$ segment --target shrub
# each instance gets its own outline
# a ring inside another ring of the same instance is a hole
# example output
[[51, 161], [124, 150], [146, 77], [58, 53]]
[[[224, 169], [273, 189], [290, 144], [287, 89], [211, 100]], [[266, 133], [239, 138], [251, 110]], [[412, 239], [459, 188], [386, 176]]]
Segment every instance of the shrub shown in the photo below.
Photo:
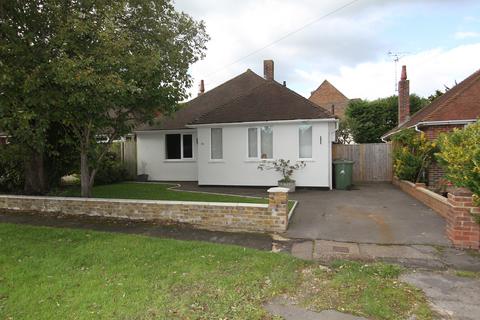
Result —
[[306, 165], [305, 161], [300, 161], [292, 165], [289, 160], [279, 159], [272, 162], [263, 161], [258, 165], [258, 169], [262, 171], [265, 170], [274, 170], [281, 173], [282, 177], [281, 182], [296, 182], [292, 178], [294, 171], [305, 167]]
[[436, 159], [445, 171], [445, 177], [457, 187], [463, 187], [468, 189], [473, 193], [477, 205], [480, 205], [480, 120], [473, 124], [461, 130], [457, 129], [450, 133], [441, 135], [439, 141], [440, 152], [436, 153]]
[[95, 185], [109, 184], [123, 181], [128, 180], [129, 176], [128, 170], [121, 162], [118, 158], [117, 154], [113, 152], [108, 152], [100, 165], [95, 177]]
[[0, 192], [7, 193], [11, 193], [22, 192], [24, 185], [24, 167], [22, 157], [22, 153], [20, 147], [16, 145], [9, 144], [7, 145], [0, 145]]
[[436, 148], [436, 143], [428, 140], [423, 132], [419, 133], [412, 129], [406, 129], [398, 133], [393, 137], [394, 149], [393, 153], [394, 163], [394, 173], [399, 179], [406, 180], [413, 182], [425, 181], [425, 170], [432, 161]]

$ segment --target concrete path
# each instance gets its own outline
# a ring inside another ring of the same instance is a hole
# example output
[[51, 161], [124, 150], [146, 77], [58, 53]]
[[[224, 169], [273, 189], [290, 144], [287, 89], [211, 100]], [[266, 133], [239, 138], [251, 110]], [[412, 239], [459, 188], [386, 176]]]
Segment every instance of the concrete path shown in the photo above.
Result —
[[366, 318], [353, 316], [353, 315], [343, 313], [333, 310], [326, 310], [319, 312], [313, 312], [292, 304], [282, 299], [275, 299], [275, 300], [265, 305], [265, 309], [272, 315], [279, 316], [286, 320], [367, 320]]
[[468, 253], [469, 252], [446, 247], [437, 247], [425, 245], [385, 245], [330, 241], [324, 240], [308, 240], [295, 242], [290, 247], [290, 251], [292, 255], [298, 258], [306, 260], [312, 260], [327, 263], [336, 259], [350, 259], [368, 261], [381, 261], [401, 264], [410, 267], [419, 267], [438, 270], [452, 268], [461, 270], [480, 271], [480, 256]]
[[429, 272], [415, 272], [401, 276], [401, 280], [422, 289], [429, 300], [433, 310], [437, 312], [443, 319], [472, 320], [478, 320], [480, 317], [480, 279], [473, 279], [460, 277], [452, 275]]

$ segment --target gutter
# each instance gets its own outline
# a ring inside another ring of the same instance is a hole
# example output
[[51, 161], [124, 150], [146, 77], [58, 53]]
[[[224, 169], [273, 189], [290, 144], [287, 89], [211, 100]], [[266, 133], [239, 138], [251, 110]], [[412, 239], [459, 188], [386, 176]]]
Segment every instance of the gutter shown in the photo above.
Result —
[[224, 126], [247, 125], [253, 125], [265, 123], [268, 124], [275, 124], [290, 123], [313, 122], [337, 122], [338, 124], [338, 119], [334, 118], [326, 118], [324, 119], [306, 119], [284, 120], [274, 120], [270, 121], [268, 120], [260, 121], [238, 122], [221, 123], [199, 124], [192, 124], [186, 125], [187, 128], [208, 127], [213, 127]]
[[418, 127], [425, 126], [436, 126], [447, 125], [466, 124], [473, 123], [477, 121], [477, 119], [467, 119], [463, 120], [456, 120], [434, 121], [422, 121], [417, 123], [417, 124], [404, 128], [395, 131], [391, 133], [385, 135], [381, 137], [382, 142], [387, 142], [385, 139], [388, 137], [397, 133], [404, 129], [412, 128], [413, 127], [417, 132], [421, 132], [420, 128]]

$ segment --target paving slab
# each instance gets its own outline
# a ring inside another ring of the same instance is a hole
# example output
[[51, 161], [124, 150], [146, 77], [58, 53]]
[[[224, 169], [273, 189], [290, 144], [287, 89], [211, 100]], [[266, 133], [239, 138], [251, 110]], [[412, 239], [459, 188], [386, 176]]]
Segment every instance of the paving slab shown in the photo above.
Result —
[[319, 312], [314, 312], [300, 307], [295, 305], [279, 302], [278, 300], [269, 303], [264, 306], [266, 310], [273, 315], [282, 317], [286, 320], [367, 320], [366, 318], [354, 316], [349, 314], [343, 313], [333, 310], [326, 310]]
[[295, 257], [300, 258], [298, 259], [311, 260], [313, 257], [313, 241], [306, 241], [302, 242], [297, 242], [292, 245], [291, 254]]
[[465, 278], [447, 274], [431, 272], [412, 272], [401, 276], [400, 280], [422, 289], [425, 293], [430, 302], [433, 309], [444, 319], [473, 320], [478, 320], [480, 317], [480, 305], [479, 301], [480, 293], [480, 279]]
[[327, 260], [347, 258], [361, 258], [359, 247], [357, 243], [342, 242], [323, 240], [316, 240], [314, 245], [313, 258], [321, 260]]

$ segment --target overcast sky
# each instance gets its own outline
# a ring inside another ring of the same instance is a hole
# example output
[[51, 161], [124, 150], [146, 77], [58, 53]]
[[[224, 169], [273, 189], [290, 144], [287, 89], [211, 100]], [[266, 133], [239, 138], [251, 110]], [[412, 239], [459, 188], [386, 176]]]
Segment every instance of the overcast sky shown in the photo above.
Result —
[[259, 75], [263, 75], [263, 59], [275, 60], [275, 79], [280, 82], [285, 80], [290, 88], [307, 97], [326, 78], [349, 98], [364, 98], [373, 99], [394, 94], [395, 86], [394, 62], [387, 52], [402, 53], [398, 68], [406, 63], [412, 92], [424, 96], [460, 81], [480, 67], [480, 1], [471, 0], [360, 0], [310, 25], [267, 48], [246, 58], [242, 58], [341, 7], [353, 0], [176, 0], [176, 7], [197, 19], [204, 20], [210, 37], [206, 58], [192, 66], [190, 72], [194, 78], [195, 83], [191, 91], [194, 96], [197, 92], [199, 79], [205, 79], [207, 91], [250, 68]]

